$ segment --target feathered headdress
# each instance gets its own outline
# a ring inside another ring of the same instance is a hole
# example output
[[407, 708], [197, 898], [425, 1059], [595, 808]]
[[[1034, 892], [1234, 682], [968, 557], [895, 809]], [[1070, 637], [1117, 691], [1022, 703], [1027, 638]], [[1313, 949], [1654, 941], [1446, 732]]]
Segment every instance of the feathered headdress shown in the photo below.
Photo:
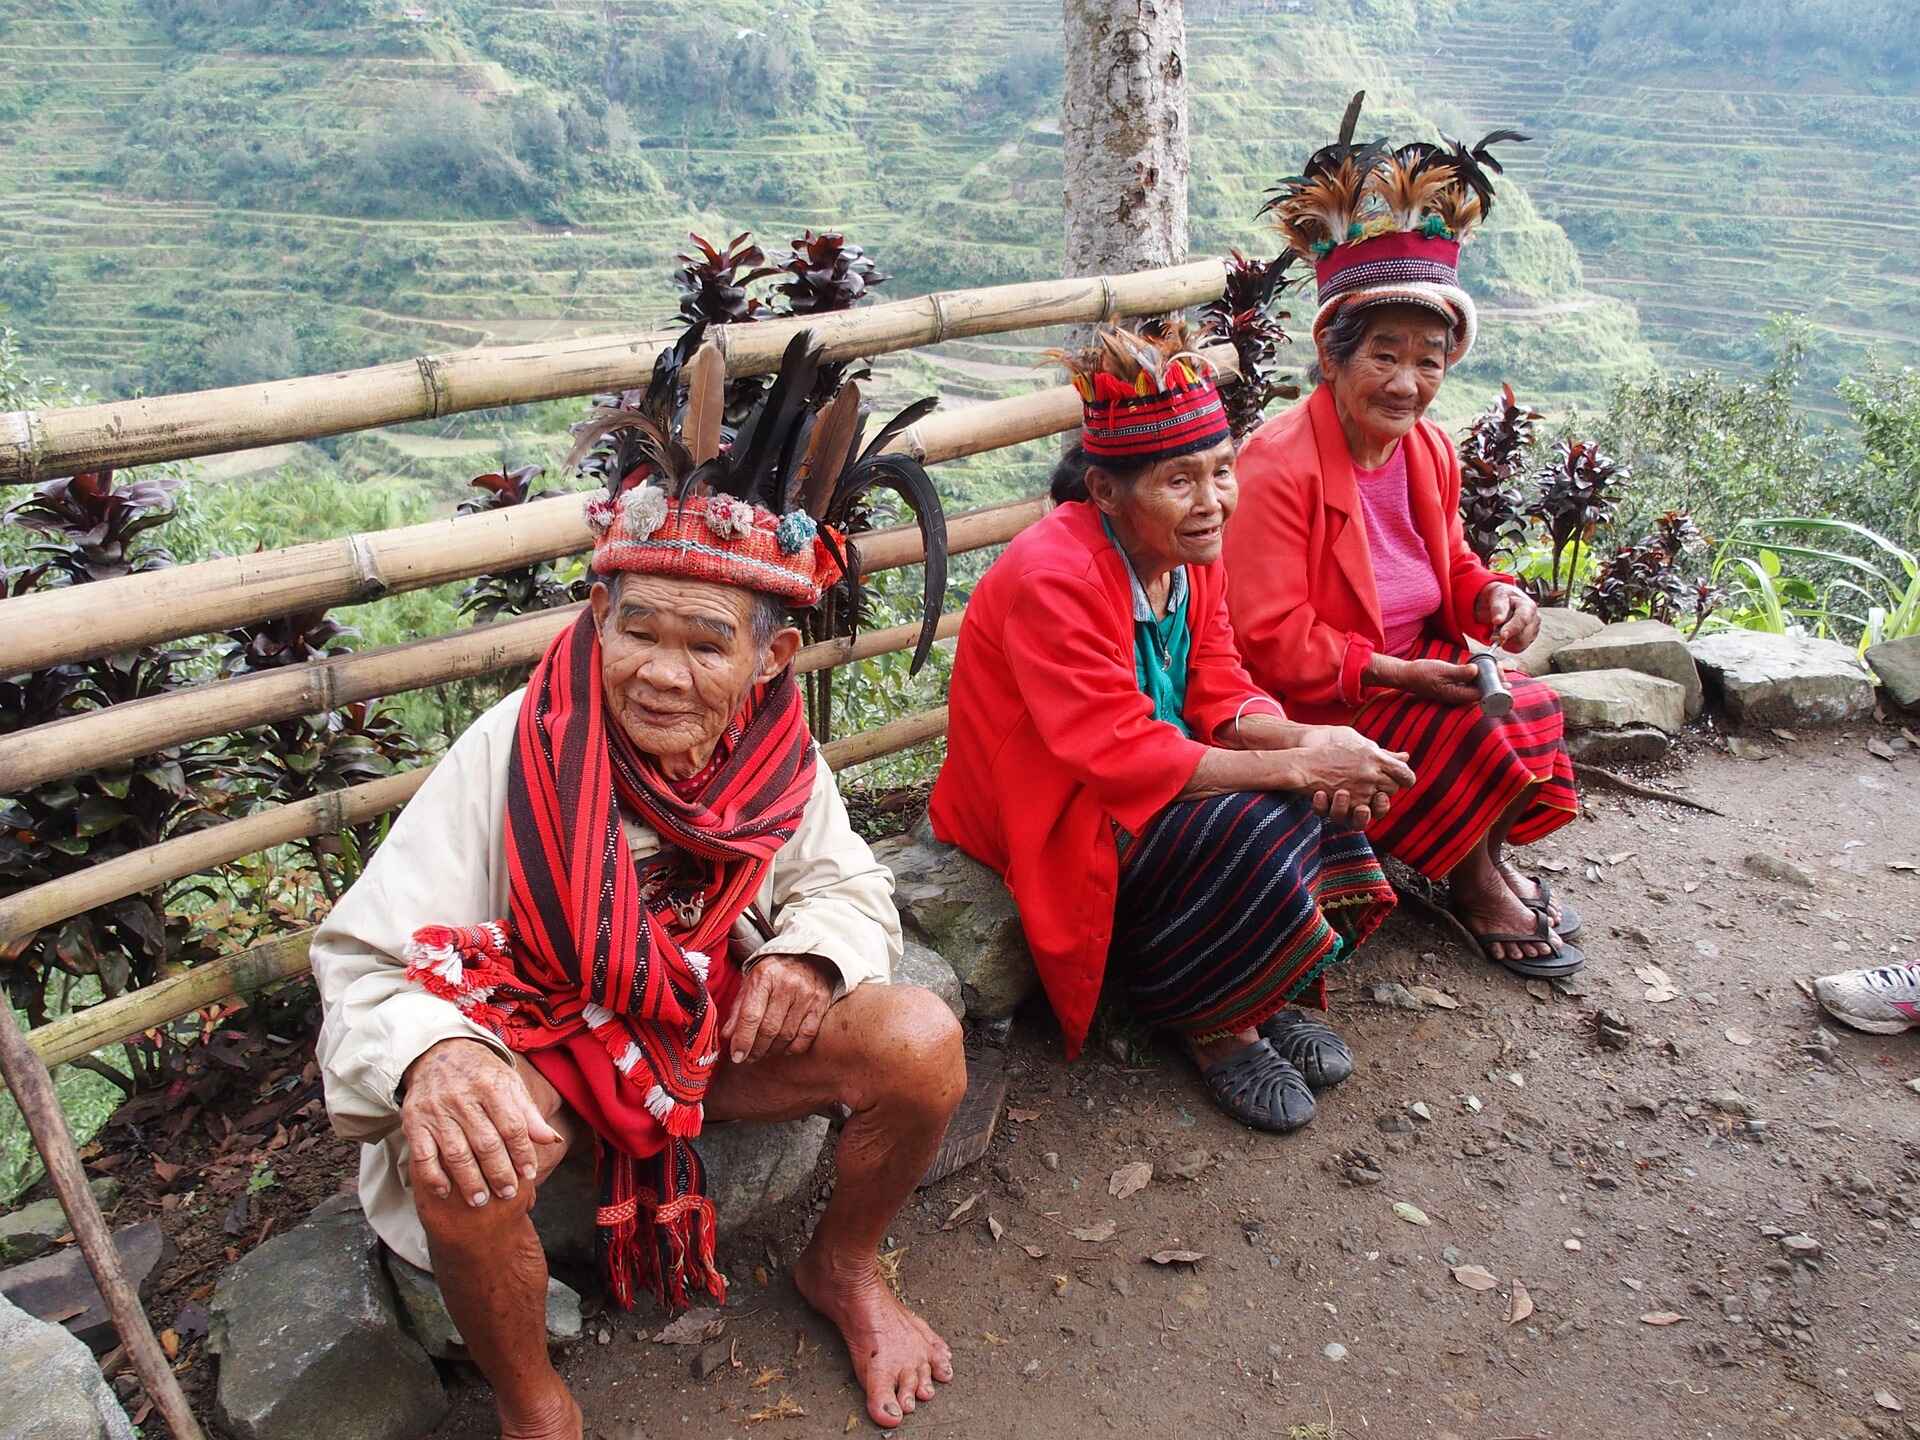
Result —
[[1273, 213], [1275, 227], [1297, 253], [1315, 262], [1321, 304], [1312, 329], [1316, 337], [1345, 304], [1404, 303], [1422, 306], [1447, 317], [1455, 332], [1448, 362], [1457, 363], [1469, 352], [1477, 330], [1477, 310], [1458, 280], [1459, 250], [1470, 234], [1491, 212], [1495, 194], [1489, 174], [1504, 173], [1490, 146], [1530, 138], [1513, 130], [1495, 130], [1471, 147], [1443, 135], [1440, 146], [1419, 141], [1392, 148], [1384, 138], [1359, 146], [1353, 142], [1366, 92], [1358, 92], [1348, 104], [1338, 141], [1315, 152], [1302, 173], [1282, 180], [1260, 213]]
[[772, 384], [736, 430], [724, 424], [724, 360], [697, 323], [657, 359], [648, 387], [592, 412], [579, 427], [566, 465], [602, 479], [605, 489], [587, 500], [586, 517], [595, 537], [594, 568], [706, 580], [770, 593], [813, 614], [802, 619], [811, 639], [855, 630], [862, 612], [858, 552], [848, 533], [866, 523], [865, 502], [876, 487], [895, 490], [915, 514], [925, 549], [924, 615], [912, 666], [916, 672], [935, 641], [945, 590], [947, 545], [944, 513], [926, 470], [908, 453], [882, 453], [892, 440], [935, 408], [936, 399], [923, 399], [899, 413], [862, 449], [866, 418], [857, 384], [849, 383], [815, 411], [821, 348], [812, 330], [802, 330], [789, 344]]
[[1150, 462], [1205, 450], [1232, 437], [1227, 417], [1208, 362], [1197, 352], [1201, 341], [1178, 319], [1135, 332], [1112, 326], [1100, 326], [1091, 345], [1079, 350], [1048, 350], [1043, 357], [1065, 367], [1083, 403], [1083, 448], [1090, 457]]

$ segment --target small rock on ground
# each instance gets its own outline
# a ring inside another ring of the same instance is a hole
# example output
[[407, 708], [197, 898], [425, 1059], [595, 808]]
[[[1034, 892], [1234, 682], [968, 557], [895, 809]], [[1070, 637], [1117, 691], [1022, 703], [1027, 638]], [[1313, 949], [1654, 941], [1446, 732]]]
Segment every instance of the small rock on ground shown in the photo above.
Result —
[[1038, 979], [1012, 897], [997, 874], [957, 849], [936, 839], [924, 817], [911, 835], [882, 840], [873, 847], [875, 855], [895, 873], [895, 899], [909, 934], [937, 951], [960, 978], [969, 1016], [989, 1020], [1007, 1017], [1037, 988]]
[[[121, 1343], [109, 1313], [77, 1244], [0, 1272], [0, 1293], [31, 1315], [64, 1315], [63, 1325], [99, 1355]], [[113, 1239], [129, 1283], [138, 1291], [144, 1287], [168, 1248], [159, 1224], [152, 1220], [114, 1232]]]
[[[408, 1330], [428, 1354], [438, 1359], [462, 1358], [465, 1354], [464, 1343], [432, 1273], [415, 1266], [389, 1251], [382, 1255]], [[547, 1338], [551, 1345], [579, 1339], [582, 1331], [581, 1296], [558, 1278], [549, 1276], [546, 1307]]]
[[[9, 1264], [32, 1259], [48, 1251], [56, 1241], [70, 1232], [72, 1227], [58, 1198], [51, 1197], [32, 1203], [0, 1217], [0, 1262]], [[110, 1177], [98, 1177], [88, 1183], [96, 1202], [103, 1210], [111, 1207], [120, 1194], [120, 1182]]]
[[895, 968], [893, 978], [895, 983], [925, 988], [937, 994], [958, 1020], [965, 1020], [967, 1012], [962, 984], [953, 967], [935, 950], [914, 940], [906, 940], [901, 960]]
[[1685, 639], [1676, 628], [1651, 619], [1610, 624], [1589, 637], [1564, 646], [1553, 656], [1552, 667], [1556, 673], [1621, 669], [1663, 678], [1682, 687], [1684, 718], [1693, 719], [1702, 709], [1704, 692], [1698, 667]]

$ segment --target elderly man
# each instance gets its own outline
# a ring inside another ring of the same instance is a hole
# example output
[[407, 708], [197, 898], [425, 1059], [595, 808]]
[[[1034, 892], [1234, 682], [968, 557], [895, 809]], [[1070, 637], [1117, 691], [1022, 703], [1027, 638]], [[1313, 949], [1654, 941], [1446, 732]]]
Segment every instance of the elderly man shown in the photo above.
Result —
[[[874, 1422], [891, 1428], [953, 1376], [950, 1347], [896, 1299], [877, 1272], [877, 1243], [928, 1165], [966, 1085], [959, 1029], [937, 996], [886, 982], [902, 942], [888, 874], [857, 835], [807, 729], [790, 663], [801, 641], [783, 606], [811, 606], [840, 576], [845, 541], [798, 508], [774, 515], [800, 487], [790, 476], [732, 470], [713, 433], [684, 449], [669, 428], [678, 387], [671, 373], [652, 393], [655, 411], [596, 426], [589, 438], [612, 449], [610, 491], [587, 506], [597, 536], [591, 609], [553, 643], [524, 690], [497, 704], [457, 741], [316, 936], [311, 952], [326, 1010], [319, 1052], [335, 1128], [365, 1143], [359, 1188], [370, 1223], [395, 1253], [434, 1271], [471, 1356], [492, 1384], [505, 1437], [581, 1437], [582, 1415], [549, 1361], [543, 1332], [547, 1265], [529, 1215], [538, 1185], [574, 1146], [594, 1149], [603, 1197], [597, 1217], [613, 1295], [625, 1305], [643, 1284], [674, 1306], [726, 1291], [714, 1258], [717, 1220], [693, 1142], [704, 1122], [793, 1120], [839, 1104], [850, 1112], [837, 1153], [838, 1187], [793, 1275], [801, 1294], [842, 1331]], [[811, 371], [784, 375], [767, 402], [768, 425], [799, 423], [792, 396], [811, 387]], [[689, 486], [669, 468], [674, 458], [707, 465]], [[834, 475], [845, 457], [808, 457]]]

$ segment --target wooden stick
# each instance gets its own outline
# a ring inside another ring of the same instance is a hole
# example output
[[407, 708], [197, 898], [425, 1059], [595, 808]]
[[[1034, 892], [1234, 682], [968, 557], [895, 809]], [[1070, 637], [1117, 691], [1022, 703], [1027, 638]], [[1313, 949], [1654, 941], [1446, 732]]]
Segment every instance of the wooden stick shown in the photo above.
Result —
[[170, 882], [273, 847], [314, 836], [332, 834], [398, 808], [413, 796], [433, 767], [426, 765], [351, 787], [264, 810], [138, 850], [0, 898], [0, 951], [44, 928], [120, 898], [149, 891]]
[[[434, 766], [428, 764], [370, 782], [269, 809], [148, 847], [0, 898], [0, 951], [48, 926], [125, 896], [137, 894], [274, 846], [318, 835], [331, 834], [402, 806], [412, 798]], [[796, 673], [806, 673], [910, 649], [918, 642], [919, 625], [908, 624], [805, 646], [795, 658]], [[957, 636], [965, 613], [963, 609], [945, 613], [935, 631], [941, 641]]]
[[48, 1071], [19, 1029], [10, 1006], [0, 1002], [0, 1070], [27, 1123], [99, 1291], [144, 1388], [177, 1440], [203, 1440], [203, 1434], [153, 1331], [136, 1292], [126, 1276], [110, 1232], [87, 1183], [87, 1178]]
[[193, 967], [157, 983], [121, 995], [33, 1030], [26, 1039], [46, 1066], [68, 1062], [170, 1022], [206, 1006], [237, 997], [245, 997], [308, 971], [307, 949], [313, 932], [305, 929]]
[[[427, 356], [349, 372], [85, 406], [0, 414], [0, 485], [24, 484], [109, 466], [123, 467], [279, 444], [485, 408], [616, 390], [645, 382], [657, 352], [676, 337], [667, 333], [629, 333]], [[1225, 290], [1222, 261], [1207, 260], [1120, 276], [1062, 279], [929, 295], [832, 314], [725, 327], [713, 331], [733, 376], [774, 371], [787, 342], [802, 328], [813, 328], [834, 360], [870, 356], [953, 338], [1172, 311], [1216, 298]]]
[[[581, 605], [571, 605], [440, 636], [208, 684], [80, 714], [0, 737], [0, 795], [17, 793], [54, 778], [115, 765], [193, 739], [239, 731], [297, 715], [324, 712], [352, 703], [532, 664], [579, 613]], [[949, 528], [949, 553], [960, 553], [1007, 541], [1044, 511], [1044, 503], [1034, 499], [961, 516]], [[904, 528], [879, 532], [861, 545], [864, 574], [922, 559], [918, 531]], [[829, 663], [803, 651], [804, 669]]]
[[[65, 1063], [177, 1019], [207, 1005], [256, 992], [307, 971], [311, 929], [275, 939], [195, 967], [166, 980], [78, 1012], [33, 1031], [27, 1039], [47, 1066]], [[904, 750], [946, 733], [948, 712], [943, 705], [822, 746], [822, 755], [835, 771]]]

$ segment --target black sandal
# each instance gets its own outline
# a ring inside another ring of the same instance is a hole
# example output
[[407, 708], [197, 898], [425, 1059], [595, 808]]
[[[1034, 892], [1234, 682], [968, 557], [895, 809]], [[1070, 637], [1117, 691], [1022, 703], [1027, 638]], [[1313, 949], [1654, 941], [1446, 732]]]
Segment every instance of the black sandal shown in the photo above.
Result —
[[1226, 1059], [1203, 1069], [1201, 1075], [1216, 1103], [1225, 1113], [1251, 1128], [1282, 1134], [1301, 1128], [1313, 1118], [1315, 1106], [1312, 1092], [1298, 1069], [1280, 1059], [1264, 1037]]
[[1526, 876], [1516, 867], [1502, 860], [1498, 867], [1512, 889], [1516, 878], [1530, 880], [1537, 893], [1530, 899], [1514, 891], [1516, 897], [1530, 910], [1547, 917], [1555, 932], [1563, 941], [1577, 938], [1583, 927], [1583, 919], [1571, 905], [1564, 902], [1559, 903], [1560, 919], [1554, 924], [1551, 915], [1554, 899], [1549, 883], [1543, 876]]
[[1280, 1058], [1300, 1071], [1310, 1088], [1318, 1093], [1350, 1077], [1354, 1068], [1354, 1057], [1349, 1047], [1329, 1025], [1295, 1008], [1285, 1008], [1258, 1027], [1260, 1035], [1266, 1039]]
[[1495, 954], [1492, 947], [1497, 944], [1523, 945], [1543, 942], [1553, 945], [1556, 937], [1544, 911], [1534, 910], [1535, 929], [1529, 934], [1477, 933], [1456, 911], [1456, 917], [1472, 937], [1485, 958], [1524, 978], [1550, 980], [1568, 977], [1580, 970], [1586, 962], [1584, 951], [1561, 939], [1555, 952], [1545, 956], [1504, 958]]

